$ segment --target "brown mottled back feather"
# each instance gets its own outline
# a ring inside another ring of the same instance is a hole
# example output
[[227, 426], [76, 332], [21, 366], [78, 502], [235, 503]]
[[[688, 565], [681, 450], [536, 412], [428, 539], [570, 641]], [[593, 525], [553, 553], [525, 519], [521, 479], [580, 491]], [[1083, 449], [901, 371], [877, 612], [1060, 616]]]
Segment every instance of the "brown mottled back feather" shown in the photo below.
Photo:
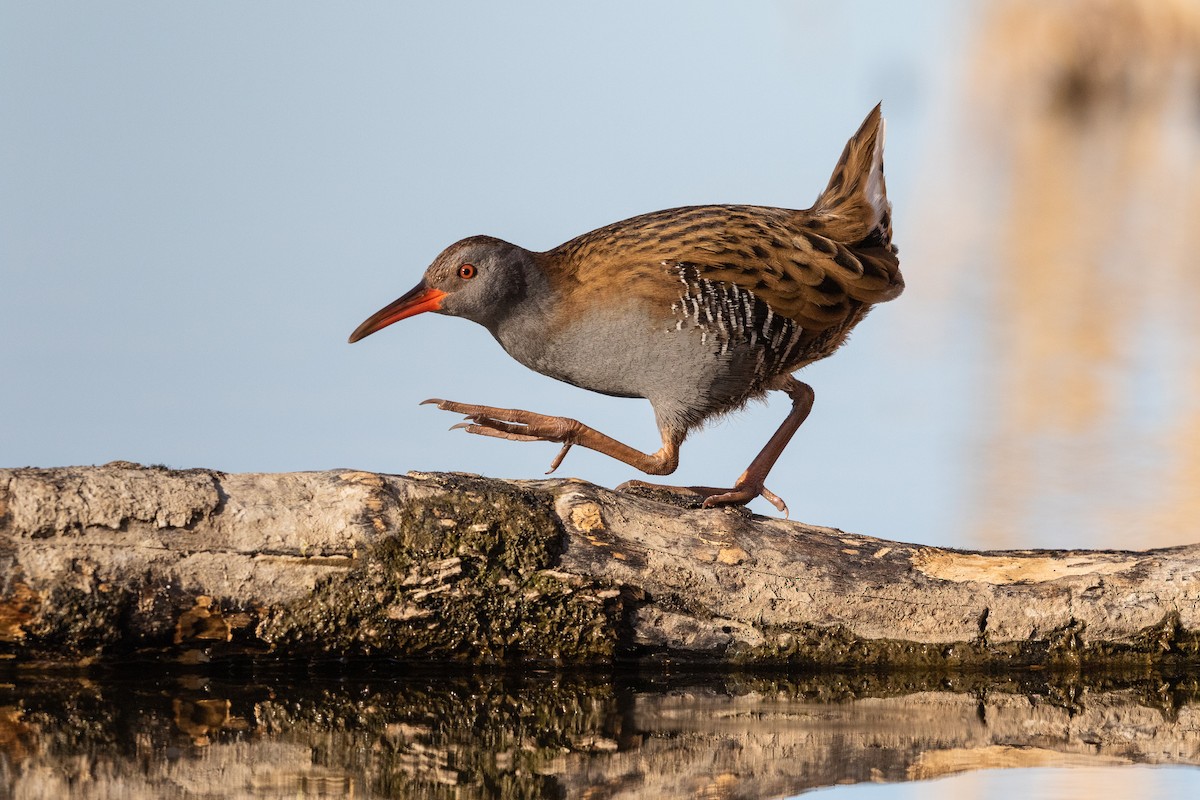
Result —
[[746, 289], [767, 304], [773, 313], [795, 321], [810, 337], [833, 328], [841, 332], [836, 343], [865, 313], [867, 306], [895, 298], [904, 289], [895, 249], [891, 242], [890, 212], [882, 170], [883, 134], [880, 113], [877, 106], [847, 145], [827, 187], [810, 210], [797, 210], [745, 205], [716, 205], [675, 208], [635, 217], [583, 234], [544, 255], [554, 284], [581, 303], [594, 287], [622, 283], [628, 295], [668, 306], [681, 296], [677, 265], [693, 266], [701, 279]]

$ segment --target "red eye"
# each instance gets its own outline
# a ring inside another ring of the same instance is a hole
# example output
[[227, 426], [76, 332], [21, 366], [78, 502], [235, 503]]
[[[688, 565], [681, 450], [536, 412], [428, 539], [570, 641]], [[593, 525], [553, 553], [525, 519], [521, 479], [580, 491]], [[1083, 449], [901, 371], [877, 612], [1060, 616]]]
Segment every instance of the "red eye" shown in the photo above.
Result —
[[470, 263], [461, 265], [458, 269], [458, 274], [461, 279], [466, 280], [472, 279], [477, 273], [476, 267]]

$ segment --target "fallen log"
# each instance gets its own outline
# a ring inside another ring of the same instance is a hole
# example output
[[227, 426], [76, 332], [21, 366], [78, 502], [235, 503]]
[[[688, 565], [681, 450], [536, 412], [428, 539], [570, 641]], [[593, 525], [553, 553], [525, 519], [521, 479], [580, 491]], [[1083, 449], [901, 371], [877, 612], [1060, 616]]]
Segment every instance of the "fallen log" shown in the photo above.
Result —
[[1114, 664], [1179, 664], [1200, 662], [1200, 545], [1145, 551], [963, 551], [900, 543], [753, 515], [743, 509], [702, 510], [663, 502], [672, 496], [610, 491], [576, 480], [503, 481], [462, 474], [385, 475], [348, 470], [274, 474], [227, 474], [205, 470], [172, 470], [119, 462], [99, 467], [0, 470], [0, 655], [23, 663], [137, 656], [193, 662], [251, 654], [309, 657], [370, 656], [483, 664], [525, 662], [592, 664], [652, 660], [843, 667], [931, 667]]

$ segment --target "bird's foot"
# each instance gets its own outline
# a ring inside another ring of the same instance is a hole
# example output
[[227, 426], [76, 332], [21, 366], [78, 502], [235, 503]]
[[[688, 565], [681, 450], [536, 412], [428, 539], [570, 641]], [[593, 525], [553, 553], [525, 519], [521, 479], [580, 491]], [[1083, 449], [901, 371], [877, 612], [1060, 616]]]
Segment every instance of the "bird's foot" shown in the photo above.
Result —
[[631, 488], [647, 488], [704, 498], [702, 505], [705, 509], [720, 506], [743, 506], [760, 496], [769, 502], [787, 518], [789, 513], [788, 508], [785, 502], [759, 482], [748, 481], [743, 476], [733, 488], [721, 488], [701, 486], [672, 486], [650, 483], [638, 480], [627, 481], [616, 488], [620, 490]]
[[439, 399], [428, 399], [421, 404], [435, 404], [439, 409], [466, 415], [467, 421], [452, 426], [450, 430], [463, 429], [469, 433], [516, 441], [544, 441], [560, 443], [564, 446], [555, 458], [546, 474], [552, 474], [559, 466], [584, 426], [576, 420], [515, 409], [508, 409], [461, 403]]

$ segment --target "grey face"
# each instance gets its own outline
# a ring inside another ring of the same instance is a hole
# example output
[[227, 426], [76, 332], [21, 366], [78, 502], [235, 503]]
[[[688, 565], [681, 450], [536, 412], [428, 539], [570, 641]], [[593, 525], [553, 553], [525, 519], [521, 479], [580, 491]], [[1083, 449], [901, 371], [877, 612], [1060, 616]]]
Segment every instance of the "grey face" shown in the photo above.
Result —
[[427, 287], [445, 293], [437, 312], [469, 319], [492, 329], [525, 296], [528, 286], [528, 272], [532, 264], [528, 252], [512, 244], [489, 237], [478, 236], [462, 240], [449, 247], [439, 255], [425, 273], [424, 282]]
[[427, 270], [421, 283], [395, 301], [374, 314], [361, 324], [349, 338], [352, 343], [407, 317], [430, 311], [462, 317], [482, 324], [494, 333], [502, 320], [520, 306], [537, 268], [531, 253], [515, 245], [491, 237], [477, 236], [460, 241], [446, 249]]

